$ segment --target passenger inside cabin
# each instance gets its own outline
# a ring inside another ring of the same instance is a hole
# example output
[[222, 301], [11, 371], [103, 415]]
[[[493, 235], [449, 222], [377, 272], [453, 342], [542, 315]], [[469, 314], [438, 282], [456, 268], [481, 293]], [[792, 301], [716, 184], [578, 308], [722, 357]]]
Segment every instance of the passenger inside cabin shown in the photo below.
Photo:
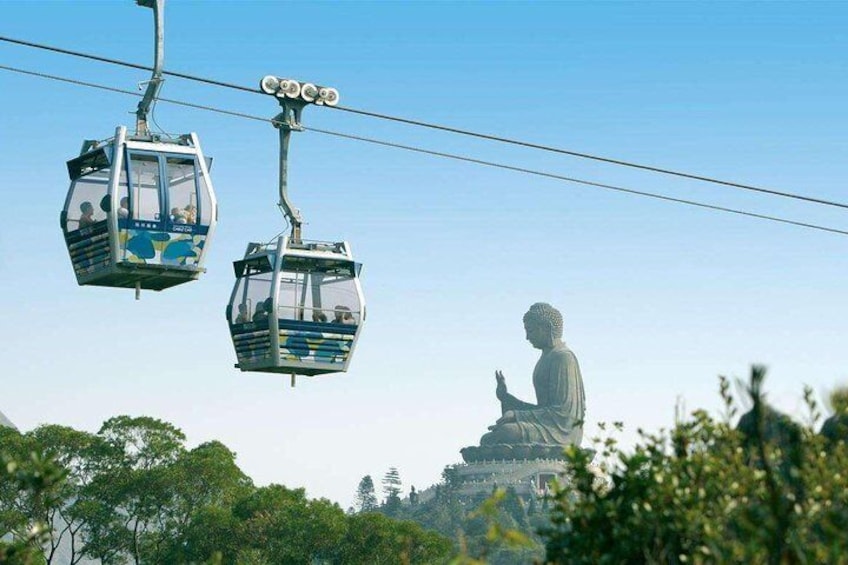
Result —
[[266, 312], [265, 313], [264, 303], [258, 303], [256, 307], [255, 311], [252, 317], [252, 322], [260, 322], [265, 321], [269, 318]]
[[263, 322], [268, 320], [270, 313], [272, 309], [272, 301], [270, 297], [256, 305], [256, 309], [252, 319], [253, 322]]
[[178, 224], [186, 224], [186, 219], [179, 207], [175, 207], [171, 209], [171, 218], [173, 223]]
[[246, 323], [250, 321], [250, 315], [249, 317], [248, 307], [246, 303], [242, 303], [238, 305], [238, 314], [235, 320], [235, 324], [241, 324]]
[[335, 307], [335, 314], [334, 323], [344, 324], [351, 325], [355, 325], [356, 322], [349, 308], [340, 304]]
[[314, 322], [327, 322], [328, 320], [327, 316], [326, 315], [323, 311], [319, 310], [313, 310], [312, 317]]
[[185, 218], [185, 223], [192, 224], [196, 223], [196, 219], [197, 211], [196, 206], [192, 205], [193, 204], [189, 204], [185, 206], [183, 214]]
[[128, 197], [122, 197], [120, 201], [120, 206], [118, 210], [118, 215], [120, 219], [125, 219], [129, 217], [128, 202]]
[[96, 221], [93, 216], [94, 212], [94, 208], [90, 201], [85, 201], [80, 204], [80, 209], [82, 214], [79, 220], [79, 228], [83, 228], [91, 225], [95, 223]]

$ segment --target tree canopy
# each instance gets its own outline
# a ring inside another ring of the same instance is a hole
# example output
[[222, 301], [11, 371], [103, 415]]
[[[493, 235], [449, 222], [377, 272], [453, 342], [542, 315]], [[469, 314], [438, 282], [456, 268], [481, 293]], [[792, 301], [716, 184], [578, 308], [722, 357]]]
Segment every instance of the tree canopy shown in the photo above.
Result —
[[317, 563], [429, 563], [446, 561], [453, 551], [451, 541], [418, 525], [382, 517], [347, 516], [337, 504], [324, 499], [310, 500], [303, 489], [290, 489], [280, 485], [257, 487], [236, 465], [235, 454], [217, 440], [189, 449], [185, 444], [185, 435], [174, 425], [149, 417], [118, 416], [107, 420], [96, 434], [48, 424], [25, 434], [10, 428], [0, 428], [0, 449], [4, 458], [0, 484], [0, 532], [12, 540], [0, 545], [0, 563], [77, 563], [84, 558], [98, 559], [104, 563]]
[[719, 420], [700, 410], [675, 425], [673, 429], [652, 434], [642, 432], [640, 443], [630, 452], [621, 451], [612, 437], [596, 439], [603, 471], [600, 476], [583, 450], [568, 450], [572, 478], [555, 493], [551, 527], [544, 531], [548, 562], [553, 563], [807, 563], [842, 562], [848, 550], [848, 472], [848, 454], [844, 441], [827, 447], [827, 439], [814, 430], [821, 416], [809, 388], [804, 394], [809, 411], [808, 425], [800, 425], [766, 405], [763, 389], [765, 368], [754, 366], [747, 392], [754, 406], [735, 426], [731, 424], [738, 410], [726, 379], [721, 379], [721, 393], [725, 403], [725, 417]]

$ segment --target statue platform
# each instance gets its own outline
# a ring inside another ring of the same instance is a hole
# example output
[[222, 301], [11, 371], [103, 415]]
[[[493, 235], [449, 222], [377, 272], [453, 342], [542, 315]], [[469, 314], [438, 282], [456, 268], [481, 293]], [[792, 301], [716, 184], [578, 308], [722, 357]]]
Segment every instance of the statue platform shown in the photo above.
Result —
[[493, 445], [470, 446], [459, 450], [466, 463], [491, 460], [563, 460], [565, 445], [523, 444], [497, 444]]
[[451, 466], [458, 481], [458, 493], [463, 496], [474, 497], [478, 495], [488, 496], [496, 488], [514, 488], [517, 494], [522, 497], [541, 496], [548, 492], [552, 481], [556, 479], [561, 485], [565, 479], [565, 460], [561, 459], [502, 460], [479, 461]]

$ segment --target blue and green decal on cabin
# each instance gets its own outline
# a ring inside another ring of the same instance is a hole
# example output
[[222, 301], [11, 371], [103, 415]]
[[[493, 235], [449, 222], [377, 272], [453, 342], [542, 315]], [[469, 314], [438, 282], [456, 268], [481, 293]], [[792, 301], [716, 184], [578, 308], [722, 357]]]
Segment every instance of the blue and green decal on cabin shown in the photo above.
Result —
[[154, 231], [143, 229], [121, 229], [119, 233], [119, 243], [124, 252], [123, 260], [131, 263], [168, 265], [179, 266], [193, 266], [198, 264], [207, 235], [188, 233], [175, 233], [164, 231]]
[[290, 361], [344, 364], [350, 352], [354, 335], [326, 332], [307, 332], [285, 329], [280, 327], [280, 356], [282, 360]]

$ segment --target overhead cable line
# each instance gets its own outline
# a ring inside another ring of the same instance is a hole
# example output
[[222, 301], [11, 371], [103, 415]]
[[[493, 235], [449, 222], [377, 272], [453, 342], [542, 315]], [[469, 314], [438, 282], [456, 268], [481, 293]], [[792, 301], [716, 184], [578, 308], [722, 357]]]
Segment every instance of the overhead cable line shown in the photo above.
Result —
[[[803, 222], [731, 208], [725, 207], [643, 191], [556, 174], [453, 154], [404, 145], [365, 137], [309, 127], [303, 127], [307, 131], [404, 150], [516, 172], [635, 195], [712, 210], [802, 227], [842, 235], [848, 235], [848, 231], [821, 225]], [[141, 93], [53, 75], [0, 65], [0, 69], [27, 75], [138, 97], [144, 96]], [[259, 116], [217, 108], [209, 106], [159, 97], [159, 101], [267, 123], [275, 124], [274, 120]]]
[[353, 135], [329, 131], [305, 126], [306, 130], [333, 136], [416, 152], [451, 159], [543, 177], [568, 182], [667, 201], [718, 211], [730, 213], [788, 224], [830, 232], [844, 235], [848, 235], [848, 231], [771, 216], [684, 199], [612, 185], [535, 170], [442, 152], [420, 148]]
[[[2, 65], [0, 65], [0, 69], [18, 73], [81, 86], [122, 94], [138, 97], [143, 97], [142, 93], [134, 91], [63, 77]], [[203, 105], [171, 99], [161, 97], [157, 97], [157, 101], [219, 113], [249, 119], [266, 122], [274, 122], [265, 117], [261, 117], [234, 111], [225, 110]]]
[[688, 173], [647, 165], [559, 148], [466, 130], [420, 121], [390, 116], [368, 111], [358, 110], [337, 105], [335, 109], [376, 118], [398, 122], [473, 137], [529, 148], [587, 159], [657, 173], [695, 180], [751, 191], [841, 208], [848, 209], [848, 204], [787, 192], [770, 189]]
[[[334, 109], [364, 116], [472, 137], [585, 159], [631, 168], [724, 186], [823, 205], [848, 209], [848, 203], [844, 203], [795, 193], [761, 187], [690, 173], [618, 159], [498, 136], [447, 126], [336, 105]], [[78, 57], [144, 70], [152, 70], [152, 67], [126, 62], [12, 38], [0, 36], [1, 41]], [[163, 71], [163, 74], [197, 82], [254, 93], [263, 93], [258, 89], [172, 71]]]
[[[84, 53], [16, 39], [0, 36], [0, 41], [16, 44], [73, 56], [140, 70], [153, 71], [153, 67]], [[197, 82], [254, 93], [261, 93], [260, 89], [246, 87], [230, 83], [190, 75], [182, 73], [163, 70], [163, 74]]]

